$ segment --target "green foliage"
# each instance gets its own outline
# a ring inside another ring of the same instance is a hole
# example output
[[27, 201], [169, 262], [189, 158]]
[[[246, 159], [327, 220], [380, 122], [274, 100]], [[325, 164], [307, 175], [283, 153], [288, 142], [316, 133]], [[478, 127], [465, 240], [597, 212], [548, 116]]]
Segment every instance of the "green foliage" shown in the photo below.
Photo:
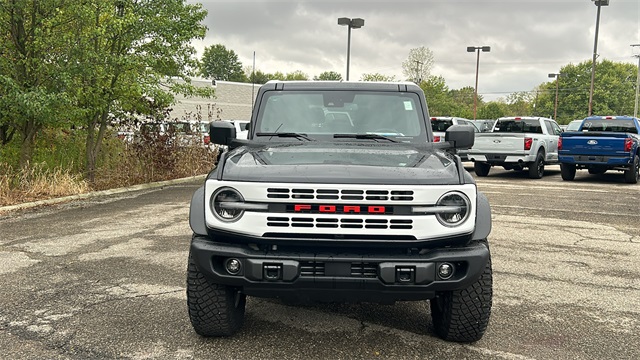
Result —
[[326, 71], [315, 77], [314, 76], [313, 80], [330, 80], [339, 81], [343, 80], [342, 75], [334, 71]]
[[201, 61], [200, 69], [202, 75], [207, 78], [218, 80], [240, 82], [245, 82], [248, 80], [242, 68], [242, 64], [239, 60], [237, 54], [232, 50], [228, 49], [223, 45], [217, 44], [205, 48]]
[[294, 80], [299, 80], [297, 81], [304, 80], [309, 80], [309, 76], [305, 73], [300, 70], [297, 70], [290, 73], [287, 73], [285, 80], [291, 81]]
[[378, 73], [364, 73], [366, 74], [362, 74], [360, 81], [382, 82], [390, 82], [397, 81], [397, 78], [393, 75], [386, 75]]

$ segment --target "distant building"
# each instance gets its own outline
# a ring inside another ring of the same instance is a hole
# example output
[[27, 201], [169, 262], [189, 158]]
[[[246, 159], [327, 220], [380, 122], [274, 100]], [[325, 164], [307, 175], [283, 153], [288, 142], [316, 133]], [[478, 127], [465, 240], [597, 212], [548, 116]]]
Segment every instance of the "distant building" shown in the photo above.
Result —
[[169, 115], [169, 119], [174, 120], [200, 120], [211, 121], [216, 119], [233, 120], [249, 120], [251, 116], [252, 106], [255, 99], [255, 95], [260, 85], [256, 84], [222, 81], [198, 80], [192, 80], [191, 84], [197, 87], [213, 87], [215, 90], [215, 97], [210, 99], [198, 97], [185, 97], [181, 95], [176, 95], [176, 103], [173, 107]]

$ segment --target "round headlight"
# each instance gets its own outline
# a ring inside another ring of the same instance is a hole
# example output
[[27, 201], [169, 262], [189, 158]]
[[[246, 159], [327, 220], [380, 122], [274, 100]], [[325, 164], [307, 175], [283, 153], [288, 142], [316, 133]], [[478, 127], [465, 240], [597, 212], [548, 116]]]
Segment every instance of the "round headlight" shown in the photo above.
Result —
[[232, 188], [224, 187], [215, 191], [212, 197], [211, 205], [214, 215], [219, 219], [226, 222], [231, 222], [236, 221], [241, 217], [244, 212], [241, 205], [244, 203], [244, 199], [238, 191]]
[[437, 205], [446, 208], [446, 211], [443, 211], [436, 214], [438, 221], [445, 226], [452, 227], [460, 225], [468, 218], [471, 211], [470, 201], [464, 193], [458, 192], [450, 192], [445, 194], [438, 200]]

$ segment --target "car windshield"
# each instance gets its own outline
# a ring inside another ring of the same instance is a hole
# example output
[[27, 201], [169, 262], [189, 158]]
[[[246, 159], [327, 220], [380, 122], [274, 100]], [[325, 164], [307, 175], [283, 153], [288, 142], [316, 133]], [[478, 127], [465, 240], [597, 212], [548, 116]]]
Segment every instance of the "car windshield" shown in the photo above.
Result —
[[[315, 90], [313, 91], [271, 91], [266, 93], [260, 109], [256, 127], [256, 135], [275, 133], [303, 134], [313, 139], [334, 139], [335, 134], [362, 134], [380, 135], [404, 142], [426, 142], [426, 132], [421, 106], [417, 94], [407, 93], [376, 91], [351, 91]], [[368, 136], [338, 136], [337, 139], [371, 141], [376, 137]], [[278, 140], [287, 139], [287, 137], [272, 137]], [[265, 140], [273, 138], [264, 136]]]
[[492, 132], [513, 133], [536, 133], [541, 134], [543, 133], [541, 125], [539, 120], [535, 119], [499, 119]]
[[632, 133], [636, 134], [638, 133], [633, 120], [604, 120], [586, 120], [582, 127], [582, 131], [601, 132], [619, 132]]

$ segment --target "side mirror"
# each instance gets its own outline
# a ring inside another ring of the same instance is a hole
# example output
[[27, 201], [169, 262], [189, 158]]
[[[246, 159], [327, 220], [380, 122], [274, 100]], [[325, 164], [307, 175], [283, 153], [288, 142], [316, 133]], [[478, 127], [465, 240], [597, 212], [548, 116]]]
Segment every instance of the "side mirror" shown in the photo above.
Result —
[[445, 135], [445, 142], [453, 142], [453, 147], [457, 149], [468, 149], [472, 147], [474, 143], [475, 137], [475, 133], [473, 127], [470, 125], [452, 125], [446, 130]]
[[248, 122], [244, 124], [243, 129], [248, 131], [250, 130], [250, 126], [251, 124], [252, 123]]
[[210, 129], [209, 131], [211, 142], [215, 144], [222, 145], [230, 145], [232, 140], [236, 139], [236, 129], [233, 123], [223, 121], [214, 121], [210, 123]]

